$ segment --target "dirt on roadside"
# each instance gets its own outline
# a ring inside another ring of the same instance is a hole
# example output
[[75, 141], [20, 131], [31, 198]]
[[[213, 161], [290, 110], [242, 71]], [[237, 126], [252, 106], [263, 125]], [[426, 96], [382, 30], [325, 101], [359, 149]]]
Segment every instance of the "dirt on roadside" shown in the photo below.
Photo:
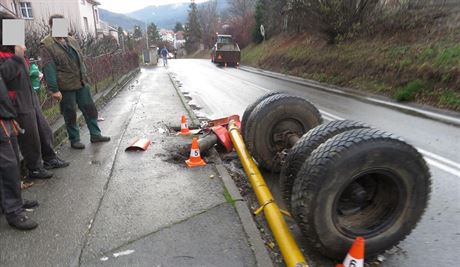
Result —
[[[254, 212], [259, 206], [257, 199], [245, 174], [242, 166], [235, 151], [231, 153], [221, 153], [220, 156], [223, 164], [234, 181], [239, 190], [240, 193], [246, 202], [251, 212]], [[277, 245], [266, 220], [262, 213], [257, 216], [253, 216], [255, 223], [261, 234], [263, 240], [271, 258], [275, 266], [285, 266], [284, 261], [278, 246]]]

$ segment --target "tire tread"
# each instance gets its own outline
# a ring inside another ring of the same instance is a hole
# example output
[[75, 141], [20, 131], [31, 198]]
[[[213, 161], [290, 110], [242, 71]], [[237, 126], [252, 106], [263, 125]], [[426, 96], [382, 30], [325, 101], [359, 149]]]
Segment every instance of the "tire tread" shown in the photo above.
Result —
[[[419, 187], [424, 185], [420, 183], [426, 182], [427, 192], [425, 200], [421, 208], [420, 215], [425, 212], [431, 193], [431, 178], [429, 169], [421, 154], [412, 146], [406, 143], [401, 139], [391, 134], [375, 129], [358, 129], [342, 133], [328, 140], [313, 151], [309, 158], [304, 164], [298, 174], [298, 178], [295, 181], [291, 200], [292, 212], [304, 235], [311, 245], [327, 256], [336, 257], [336, 255], [323, 246], [317, 233], [313, 221], [315, 205], [313, 200], [321, 188], [323, 180], [320, 179], [327, 169], [334, 161], [341, 157], [343, 153], [352, 148], [367, 143], [384, 143], [394, 147], [405, 151], [414, 157], [414, 161], [419, 162], [425, 177], [417, 177], [424, 180], [420, 181]], [[392, 245], [394, 246], [406, 238], [416, 226], [420, 220], [421, 216], [417, 218], [411, 218], [416, 221], [408, 222], [412, 226], [399, 237], [399, 241]], [[386, 247], [385, 251], [392, 247]]]
[[280, 187], [283, 199], [289, 211], [291, 207], [290, 199], [293, 185], [299, 171], [303, 164], [317, 147], [329, 139], [343, 132], [356, 129], [367, 128], [372, 128], [369, 125], [359, 122], [347, 120], [342, 120], [338, 121], [333, 121], [323, 124], [312, 129], [301, 137], [297, 143], [292, 147], [287, 156], [281, 170], [280, 179]]

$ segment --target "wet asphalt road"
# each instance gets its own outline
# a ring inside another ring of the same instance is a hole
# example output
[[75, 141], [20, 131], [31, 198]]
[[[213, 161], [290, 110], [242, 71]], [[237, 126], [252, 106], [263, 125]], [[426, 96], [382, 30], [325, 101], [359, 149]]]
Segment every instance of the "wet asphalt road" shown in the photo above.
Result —
[[[197, 113], [200, 117], [209, 118], [225, 117], [234, 114], [242, 115], [247, 105], [263, 94], [270, 91], [282, 91], [307, 98], [320, 110], [325, 120], [349, 119], [365, 122], [381, 129], [398, 135], [419, 149], [425, 157], [430, 167], [433, 181], [431, 198], [428, 209], [415, 230], [396, 248], [385, 255], [385, 260], [381, 266], [458, 266], [458, 253], [460, 244], [460, 128], [442, 123], [363, 102], [353, 99], [317, 90], [290, 82], [278, 80], [232, 68], [218, 68], [207, 60], [170, 60], [169, 71], [174, 74], [181, 83], [183, 92], [191, 98], [190, 105], [198, 107]], [[317, 258], [317, 265], [329, 264], [328, 262]], [[302, 243], [302, 238], [298, 237]]]

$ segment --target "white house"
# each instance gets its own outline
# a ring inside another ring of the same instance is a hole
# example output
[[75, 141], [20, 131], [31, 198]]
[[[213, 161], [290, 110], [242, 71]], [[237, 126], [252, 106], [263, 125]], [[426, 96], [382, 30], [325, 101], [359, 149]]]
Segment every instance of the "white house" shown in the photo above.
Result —
[[100, 20], [99, 22], [99, 26], [97, 30], [97, 34], [98, 38], [102, 38], [104, 36], [112, 36], [115, 40], [119, 41], [119, 37], [118, 30], [107, 23], [103, 21]]
[[186, 42], [184, 35], [184, 31], [179, 31], [174, 34], [174, 48], [177, 49], [181, 48], [185, 46], [185, 42]]
[[17, 13], [16, 10], [15, 1], [13, 0], [0, 0], [0, 15], [5, 18], [6, 17], [11, 18], [16, 17]]
[[35, 27], [41, 27], [48, 24], [49, 17], [53, 14], [62, 14], [65, 18], [69, 19], [72, 28], [79, 32], [89, 34], [96, 36], [100, 25], [99, 13], [98, 6], [100, 5], [99, 1], [93, 0], [1, 0], [11, 7], [12, 11], [17, 14], [17, 17], [25, 19], [28, 26]]
[[160, 39], [163, 41], [171, 43], [174, 43], [174, 31], [165, 29], [162, 29], [159, 31]]

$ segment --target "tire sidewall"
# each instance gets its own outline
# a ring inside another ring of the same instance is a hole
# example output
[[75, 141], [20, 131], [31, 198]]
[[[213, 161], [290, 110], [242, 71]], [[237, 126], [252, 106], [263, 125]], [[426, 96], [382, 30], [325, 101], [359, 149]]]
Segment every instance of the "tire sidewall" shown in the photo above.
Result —
[[[366, 255], [372, 255], [388, 249], [408, 234], [423, 212], [426, 205], [428, 192], [424, 190], [428, 185], [420, 185], [427, 179], [415, 179], [425, 176], [423, 165], [414, 160], [414, 155], [403, 149], [377, 142], [345, 151], [339, 159], [332, 161], [324, 168], [328, 170], [324, 174], [309, 178], [320, 184], [319, 188], [314, 194], [309, 212], [310, 221], [314, 223], [316, 237], [324, 248], [329, 248], [322, 253], [336, 258], [344, 255], [355, 237], [348, 236], [337, 229], [333, 222], [332, 215], [334, 204], [342, 190], [353, 181], [353, 177], [363, 171], [377, 167], [394, 173], [398, 179], [398, 185], [403, 186], [406, 196], [397, 207], [401, 207], [401, 212], [398, 218], [383, 232], [372, 237], [366, 238]], [[303, 167], [308, 168], [308, 163]]]
[[[287, 117], [291, 117], [304, 127], [302, 135], [321, 123], [321, 119], [317, 117], [315, 112], [311, 111], [313, 106], [307, 101], [297, 97], [289, 97], [279, 100], [283, 102], [292, 102], [287, 105], [277, 102], [272, 102], [264, 106], [257, 114], [253, 113], [248, 121], [252, 121], [248, 125], [247, 132], [248, 140], [252, 141], [249, 145], [250, 149], [253, 153], [259, 164], [264, 168], [277, 172], [280, 170], [280, 166], [273, 166], [272, 162], [277, 150], [273, 145], [271, 141], [272, 135], [271, 131], [276, 124]], [[265, 101], [270, 101], [269, 97], [259, 105], [264, 105]], [[255, 126], [249, 125], [257, 123]]]
[[283, 199], [285, 200], [288, 210], [291, 209], [290, 199], [292, 194], [292, 187], [297, 176], [304, 163], [318, 146], [335, 136], [344, 132], [357, 129], [370, 128], [368, 125], [354, 121], [348, 120], [341, 121], [332, 121], [312, 129], [307, 133], [302, 136], [289, 152], [282, 167], [280, 177], [280, 187]]
[[246, 138], [246, 129], [248, 128], [246, 124], [247, 124], [252, 113], [257, 106], [266, 99], [275, 95], [283, 94], [280, 92], [273, 91], [275, 92], [269, 92], [263, 95], [258, 98], [251, 104], [246, 108], [243, 114], [241, 121], [241, 131], [244, 138], [245, 140]]

